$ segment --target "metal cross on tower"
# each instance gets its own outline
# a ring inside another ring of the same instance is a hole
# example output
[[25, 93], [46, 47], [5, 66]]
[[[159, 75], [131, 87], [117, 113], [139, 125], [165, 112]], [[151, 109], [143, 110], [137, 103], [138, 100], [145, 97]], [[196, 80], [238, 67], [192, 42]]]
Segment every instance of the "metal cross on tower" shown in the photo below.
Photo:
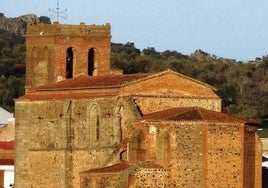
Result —
[[67, 17], [67, 9], [63, 10], [60, 10], [59, 3], [59, 1], [57, 1], [57, 5], [56, 9], [52, 8], [54, 9], [49, 9], [50, 13], [51, 11], [50, 18], [52, 19], [56, 18], [56, 21], [59, 21], [59, 17], [60, 18], [66, 19]]

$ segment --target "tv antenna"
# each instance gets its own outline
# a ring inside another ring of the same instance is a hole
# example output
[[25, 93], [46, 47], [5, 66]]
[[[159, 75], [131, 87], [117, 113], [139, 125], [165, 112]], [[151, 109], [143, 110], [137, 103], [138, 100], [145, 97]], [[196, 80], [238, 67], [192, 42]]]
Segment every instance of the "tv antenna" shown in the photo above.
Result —
[[60, 18], [66, 19], [67, 17], [67, 9], [63, 10], [60, 9], [59, 5], [59, 1], [57, 1], [57, 7], [54, 9], [55, 8], [51, 9], [49, 8], [50, 13], [51, 11], [50, 18], [52, 19], [56, 18], [56, 21], [59, 21], [59, 17]]

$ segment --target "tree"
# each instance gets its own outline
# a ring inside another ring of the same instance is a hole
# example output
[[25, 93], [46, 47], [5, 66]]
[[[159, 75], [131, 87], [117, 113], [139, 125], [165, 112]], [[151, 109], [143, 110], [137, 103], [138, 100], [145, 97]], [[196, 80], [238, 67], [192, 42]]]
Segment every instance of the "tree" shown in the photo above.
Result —
[[40, 16], [39, 19], [41, 23], [47, 24], [51, 24], [51, 21], [49, 17], [45, 16]]

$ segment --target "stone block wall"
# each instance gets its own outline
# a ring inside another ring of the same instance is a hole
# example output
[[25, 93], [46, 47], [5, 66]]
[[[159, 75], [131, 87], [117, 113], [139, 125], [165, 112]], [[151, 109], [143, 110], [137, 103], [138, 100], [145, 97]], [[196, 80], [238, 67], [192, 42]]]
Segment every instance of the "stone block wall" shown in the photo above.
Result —
[[180, 97], [173, 97], [157, 96], [159, 97], [151, 96], [135, 96], [135, 101], [136, 103], [139, 107], [140, 111], [144, 114], [152, 113], [153, 112], [163, 110], [174, 107], [191, 107], [196, 106], [211, 110], [217, 111], [221, 112], [221, 100], [219, 99], [207, 99]]
[[29, 147], [31, 143], [30, 134], [31, 136], [31, 125], [29, 121], [28, 123], [28, 118], [30, 118], [32, 114], [31, 115], [31, 110], [28, 108], [23, 108], [25, 107], [25, 103], [19, 103], [21, 104], [16, 103], [15, 113], [17, 119], [15, 123], [15, 162], [14, 160], [15, 166], [15, 180], [14, 182], [15, 186], [18, 185], [22, 188], [29, 188], [30, 186], [30, 175], [29, 166], [30, 168], [29, 161]]
[[168, 187], [168, 173], [165, 169], [159, 168], [141, 168], [143, 169], [138, 169], [134, 174], [129, 177], [129, 186], [127, 187], [134, 188], [151, 188]]
[[205, 157], [207, 165], [207, 169], [206, 188], [213, 188], [217, 187], [226, 188], [234, 187], [238, 188], [243, 187], [244, 169], [244, 136], [244, 128], [243, 124], [219, 124], [208, 124], [207, 128], [206, 137], [207, 142], [206, 147], [207, 152]]
[[170, 132], [170, 145], [172, 153], [170, 163], [171, 168], [170, 177], [170, 182], [169, 187], [188, 187], [197, 188], [204, 187], [205, 173], [205, 168], [206, 164], [204, 160], [204, 136], [205, 136], [203, 123], [193, 123], [189, 122], [190, 123], [175, 123], [169, 124], [172, 128]]
[[[137, 119], [139, 115], [138, 111], [132, 110], [135, 107], [132, 99], [126, 98], [107, 98], [105, 99], [58, 100], [38, 101], [20, 101], [16, 103], [16, 113], [18, 120], [16, 123], [16, 155], [19, 156], [15, 158], [16, 172], [15, 182], [22, 187], [45, 187], [49, 185], [56, 185], [53, 187], [76, 187], [80, 182], [80, 173], [93, 168], [100, 168], [119, 163], [120, 159], [122, 135], [126, 135], [133, 119]], [[51, 174], [50, 168], [54, 168]]]
[[[136, 150], [136, 164], [140, 161], [153, 160], [157, 164], [162, 165], [166, 171], [167, 175], [163, 181], [165, 187], [194, 187], [198, 188], [203, 187], [220, 187], [224, 188], [235, 187], [261, 187], [260, 177], [255, 175], [259, 173], [261, 168], [257, 167], [261, 160], [258, 157], [258, 145], [255, 144], [256, 140], [254, 131], [248, 132], [244, 138], [245, 125], [240, 123], [213, 123], [203, 122], [180, 121], [176, 122], [150, 122], [135, 124], [135, 128], [139, 130], [135, 146], [134, 139], [130, 144], [130, 154]], [[256, 128], [250, 126], [247, 130], [252, 129]]]
[[[45, 188], [50, 187], [57, 188], [66, 187], [70, 187], [70, 184], [66, 179], [71, 177], [70, 171], [71, 172], [66, 163], [72, 162], [69, 159], [68, 154], [66, 151], [62, 150], [55, 151], [51, 151], [47, 150], [49, 151], [30, 151], [29, 154], [29, 164], [30, 178], [30, 182], [31, 182], [29, 187], [36, 188]], [[42, 161], [41, 163], [39, 162]]]

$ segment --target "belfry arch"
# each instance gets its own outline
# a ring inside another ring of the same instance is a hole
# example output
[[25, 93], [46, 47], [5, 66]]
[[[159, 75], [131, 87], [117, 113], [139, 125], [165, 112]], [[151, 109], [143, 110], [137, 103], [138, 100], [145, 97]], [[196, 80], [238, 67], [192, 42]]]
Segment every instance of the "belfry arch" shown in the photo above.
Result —
[[93, 48], [89, 49], [88, 54], [88, 74], [89, 76], [93, 76], [96, 65], [95, 64], [95, 50], [96, 49]]
[[73, 48], [71, 47], [69, 47], [66, 52], [66, 76], [67, 80], [69, 78], [73, 78], [73, 59], [74, 57], [73, 52]]

